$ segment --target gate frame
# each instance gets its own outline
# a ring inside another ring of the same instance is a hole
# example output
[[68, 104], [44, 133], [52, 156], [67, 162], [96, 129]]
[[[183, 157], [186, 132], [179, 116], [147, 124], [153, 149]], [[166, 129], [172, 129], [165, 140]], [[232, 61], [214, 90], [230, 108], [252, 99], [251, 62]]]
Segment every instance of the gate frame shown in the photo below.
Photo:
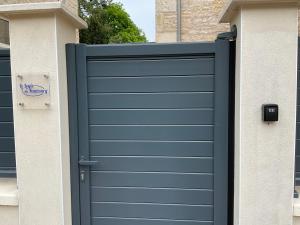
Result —
[[[87, 70], [86, 66], [87, 58], [116, 57], [120, 58], [133, 57], [157, 57], [186, 56], [209, 55], [214, 56], [215, 64], [215, 80], [215, 100], [214, 115], [215, 119], [214, 128], [214, 171], [222, 171], [214, 175], [214, 225], [226, 225], [230, 211], [228, 204], [228, 166], [229, 124], [229, 81], [230, 45], [229, 41], [217, 39], [215, 42], [205, 43], [140, 44], [130, 45], [102, 45], [66, 44], [68, 90], [70, 146], [71, 191], [72, 211], [72, 225], [90, 225], [90, 213], [89, 176], [90, 168], [87, 167], [85, 171], [85, 186], [80, 185], [79, 177], [80, 173], [78, 164], [79, 158], [79, 148], [84, 149], [84, 155], [87, 160], [89, 158], [87, 96]], [[81, 102], [79, 108], [77, 102]], [[219, 202], [216, 204], [215, 198]], [[77, 119], [81, 116], [81, 120]], [[81, 205], [85, 206], [83, 209]]]

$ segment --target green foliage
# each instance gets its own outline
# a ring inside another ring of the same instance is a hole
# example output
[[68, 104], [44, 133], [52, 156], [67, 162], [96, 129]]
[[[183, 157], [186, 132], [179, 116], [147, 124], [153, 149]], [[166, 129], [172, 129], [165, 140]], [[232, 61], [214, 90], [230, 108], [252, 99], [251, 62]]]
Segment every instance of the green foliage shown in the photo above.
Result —
[[147, 40], [144, 33], [135, 25], [128, 14], [120, 3], [113, 3], [112, 0], [79, 0], [80, 8], [80, 16], [88, 23], [89, 29], [80, 31], [80, 42], [90, 44], [99, 44], [120, 43], [147, 42]]

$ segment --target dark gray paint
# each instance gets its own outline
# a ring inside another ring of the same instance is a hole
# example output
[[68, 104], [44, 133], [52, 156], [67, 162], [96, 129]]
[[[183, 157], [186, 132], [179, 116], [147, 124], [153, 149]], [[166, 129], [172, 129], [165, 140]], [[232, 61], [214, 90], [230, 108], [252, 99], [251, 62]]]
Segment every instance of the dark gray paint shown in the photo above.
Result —
[[[192, 225], [227, 225], [227, 205], [228, 97], [228, 76], [229, 46], [227, 41], [218, 41], [214, 43], [127, 45], [94, 46], [80, 45], [68, 45], [68, 74], [69, 90], [71, 122], [71, 163], [74, 170], [72, 181], [73, 221], [77, 225], [167, 225], [171, 224]], [[78, 185], [78, 160], [81, 156], [87, 160], [100, 161], [97, 165], [79, 168], [85, 170], [86, 179]], [[77, 216], [80, 210], [81, 219]]]
[[157, 125], [152, 126], [138, 125], [127, 125], [123, 126], [113, 125], [89, 125], [89, 132], [91, 140], [143, 140], [166, 141], [209, 141], [213, 140], [213, 126], [208, 125], [200, 126], [184, 126], [186, 125], [178, 126], [174, 125], [166, 126]]
[[116, 171], [139, 172], [157, 172], [192, 173], [213, 173], [213, 158], [209, 157], [194, 157], [190, 158], [176, 157], [165, 157], [157, 156], [153, 157], [145, 156], [119, 156], [121, 157], [113, 156], [110, 157], [106, 156], [91, 156], [91, 160], [100, 162], [102, 163], [97, 165], [90, 168], [94, 171]]
[[8, 50], [1, 49], [0, 52], [0, 147], [0, 177], [6, 177], [15, 176], [16, 174], [15, 156], [14, 135], [13, 115], [12, 104], [11, 79], [10, 60], [10, 55]]
[[216, 48], [215, 61], [216, 74], [215, 85], [215, 116], [214, 139], [214, 169], [215, 173], [214, 180], [214, 224], [226, 224], [228, 221], [224, 222], [224, 218], [227, 218], [228, 214], [224, 209], [227, 208], [228, 210], [228, 157], [229, 135], [228, 136], [229, 129], [229, 125], [228, 121], [229, 115], [229, 61], [230, 63], [229, 54], [230, 54], [229, 50], [230, 46], [228, 41], [221, 40], [217, 40], [215, 44]]
[[[298, 68], [297, 93], [297, 111], [296, 136], [296, 149], [295, 166], [295, 184], [296, 186], [300, 186], [300, 57], [300, 49], [298, 46]], [[300, 45], [300, 42], [299, 43]]]
[[104, 188], [106, 187], [98, 188], [91, 188], [91, 195], [94, 202], [119, 202], [117, 201], [132, 203], [148, 203], [171, 204], [179, 204], [202, 205], [209, 205], [213, 204], [213, 190], [197, 190], [175, 189], [162, 189], [132, 188]]
[[[90, 141], [90, 154], [93, 156], [143, 156], [146, 151], [148, 156], [185, 157], [213, 157], [213, 141], [201, 142], [187, 142], [165, 141], [161, 142], [141, 141], [136, 142], [116, 141]], [[143, 149], [143, 151], [140, 150]], [[201, 149], [201, 151], [198, 150]]]
[[134, 187], [157, 188], [165, 188], [196, 189], [213, 189], [213, 174], [185, 173], [173, 173], [147, 172], [149, 173], [137, 172], [101, 172], [91, 172], [91, 186], [108, 187], [129, 187], [136, 188]]
[[173, 205], [166, 204], [168, 205], [141, 203], [120, 203], [92, 203], [92, 213], [94, 216], [94, 218], [99, 217], [110, 217], [133, 218], [161, 219], [180, 220], [186, 220], [209, 221], [213, 221], [213, 213], [212, 206], [206, 205], [181, 205], [177, 204]]
[[96, 218], [92, 220], [93, 225], [104, 225], [102, 224], [109, 225], [213, 225], [212, 221], [201, 222], [197, 221], [185, 220], [176, 220], [178, 221], [173, 220], [163, 219], [158, 220], [154, 219], [144, 219], [134, 218], [130, 219], [126, 218]]
[[188, 92], [208, 92], [214, 90], [214, 79], [213, 75], [195, 75], [187, 77], [183, 76], [164, 76], [126, 77], [90, 77], [88, 81], [89, 89], [90, 93], [111, 93], [109, 92], [118, 93], [124, 93], [128, 92], [135, 93], [142, 93], [165, 92], [177, 92], [184, 91], [188, 90]]
[[[178, 109], [169, 109], [153, 110], [149, 109], [143, 110], [106, 110], [96, 109], [94, 110], [89, 110], [89, 123], [93, 122], [94, 125], [130, 125], [138, 125], [142, 123], [146, 125], [154, 125], [158, 124], [165, 125], [170, 125], [174, 124], [181, 125], [212, 125], [214, 117], [214, 111], [211, 109], [186, 109], [182, 110]], [[151, 117], [147, 116], [151, 114]]]
[[214, 94], [212, 93], [188, 93], [190, 92], [183, 93], [179, 93], [174, 93], [150, 94], [149, 93], [143, 94], [137, 94], [133, 93], [127, 94], [89, 94], [90, 109], [154, 109], [172, 109], [209, 108], [213, 108]]
[[[182, 57], [179, 59], [160, 58], [148, 59], [136, 59], [114, 60], [92, 61], [88, 61], [88, 71], [89, 77], [129, 77], [160, 76], [179, 76], [188, 74], [191, 75], [209, 75], [214, 74], [214, 59], [205, 57], [201, 58], [186, 58]], [[164, 59], [168, 59], [168, 64], [164, 63]], [[172, 72], [169, 67], [172, 63]], [[134, 68], [131, 64], [135, 64]]]
[[72, 209], [72, 225], [80, 225], [81, 223], [79, 196], [80, 191], [79, 186], [79, 172], [78, 163], [79, 159], [78, 156], [79, 152], [78, 147], [78, 143], [79, 139], [78, 134], [78, 118], [77, 87], [77, 83], [76, 60], [76, 48], [74, 44], [69, 44], [66, 46], [67, 68], [68, 95], [69, 117], [69, 128], [70, 146], [71, 178], [71, 185], [72, 189], [71, 193]]

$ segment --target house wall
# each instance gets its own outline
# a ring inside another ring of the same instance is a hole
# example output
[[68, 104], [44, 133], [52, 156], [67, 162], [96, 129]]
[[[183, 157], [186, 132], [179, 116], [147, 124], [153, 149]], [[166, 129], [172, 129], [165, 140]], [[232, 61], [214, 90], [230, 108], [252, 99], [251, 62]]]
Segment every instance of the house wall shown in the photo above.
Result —
[[[219, 15], [224, 5], [225, 0], [181, 0], [182, 9], [181, 14], [181, 40], [185, 42], [196, 41], [213, 41], [218, 33], [224, 32], [229, 30], [229, 24], [219, 24], [218, 21]], [[156, 0], [156, 42], [169, 42], [176, 41], [177, 21], [177, 0]]]
[[[228, 24], [219, 24], [219, 20], [221, 12], [225, 4], [229, 0], [181, 0], [182, 4], [181, 20], [181, 39], [183, 42], [200, 41], [214, 41], [219, 33], [229, 31], [230, 27]], [[156, 0], [156, 42], [175, 42], [177, 39], [176, 31], [177, 33], [177, 0]], [[300, 24], [299, 29], [300, 31]]]

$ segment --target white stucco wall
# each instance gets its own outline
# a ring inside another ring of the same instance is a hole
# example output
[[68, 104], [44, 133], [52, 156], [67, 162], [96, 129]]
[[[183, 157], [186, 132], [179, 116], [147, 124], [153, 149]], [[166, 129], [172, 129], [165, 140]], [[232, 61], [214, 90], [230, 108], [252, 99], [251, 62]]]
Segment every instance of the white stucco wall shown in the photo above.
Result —
[[19, 225], [19, 218], [18, 211], [18, 207], [14, 206], [0, 206], [0, 216], [1, 220], [0, 221], [0, 225]]
[[16, 180], [15, 178], [0, 178], [0, 225], [19, 225], [19, 220], [18, 201], [18, 194]]
[[[64, 44], [71, 42], [76, 42], [76, 37], [75, 28], [65, 21], [55, 13], [40, 15], [15, 15], [10, 18], [11, 50], [12, 76], [14, 110], [15, 140], [19, 195], [20, 223], [23, 225], [49, 225], [60, 224], [71, 225], [70, 192], [69, 153], [67, 107], [67, 98], [65, 48]], [[15, 83], [17, 74], [37, 74], [44, 73], [49, 74], [50, 79], [51, 97], [51, 106], [49, 110], [24, 110], [18, 106], [18, 100], [16, 94], [16, 85]]]
[[[297, 50], [298, 23], [297, 7], [273, 6], [264, 6], [242, 7], [231, 22], [238, 26], [236, 75], [236, 88], [235, 163], [235, 202], [234, 215], [235, 225], [288, 225], [293, 223], [293, 193], [294, 171], [294, 157], [296, 114]], [[261, 105], [268, 103], [274, 103], [279, 105], [279, 122], [268, 124], [262, 122]]]

